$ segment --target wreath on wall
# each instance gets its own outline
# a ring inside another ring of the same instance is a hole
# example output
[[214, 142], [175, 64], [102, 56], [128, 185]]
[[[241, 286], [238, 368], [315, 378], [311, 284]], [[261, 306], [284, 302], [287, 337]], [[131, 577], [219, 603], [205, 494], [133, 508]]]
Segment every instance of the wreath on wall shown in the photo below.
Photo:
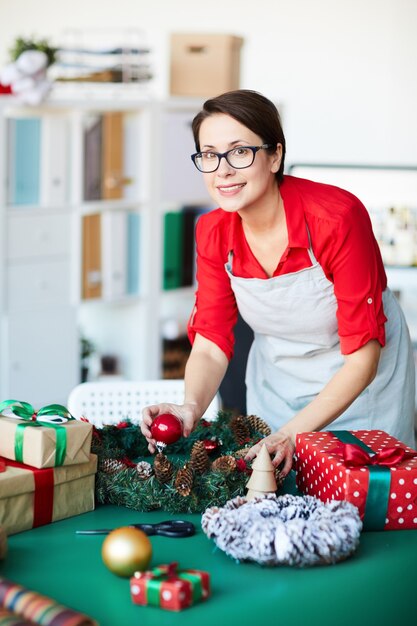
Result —
[[[269, 426], [258, 416], [233, 415], [229, 412], [220, 411], [214, 421], [201, 420], [189, 437], [181, 439], [155, 455], [148, 451], [146, 440], [137, 425], [128, 420], [98, 429], [94, 428], [92, 450], [99, 458], [99, 463], [96, 484], [96, 500], [101, 503], [121, 505], [140, 511], [149, 511], [159, 509], [174, 513], [200, 513], [210, 506], [223, 506], [229, 499], [244, 495], [251, 469], [243, 458], [249, 448], [271, 432]], [[276, 473], [277, 486], [282, 484], [279, 469]]]

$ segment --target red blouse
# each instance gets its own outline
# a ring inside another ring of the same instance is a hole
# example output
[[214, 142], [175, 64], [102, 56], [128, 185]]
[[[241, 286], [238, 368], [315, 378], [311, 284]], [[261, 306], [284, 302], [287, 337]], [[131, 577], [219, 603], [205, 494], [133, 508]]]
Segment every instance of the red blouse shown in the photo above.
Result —
[[[373, 233], [368, 212], [360, 201], [351, 193], [336, 187], [286, 175], [280, 188], [285, 210], [289, 242], [273, 276], [294, 272], [312, 265], [308, 253], [309, 244], [306, 222], [310, 233], [313, 251], [327, 278], [333, 283], [337, 306], [338, 332], [343, 355], [352, 353], [372, 339], [377, 339], [381, 345], [385, 345], [385, 318], [382, 301], [382, 293], [386, 288], [387, 280], [379, 249]], [[240, 277], [268, 279], [267, 275], [253, 254], [245, 238], [239, 214], [216, 209], [200, 217], [196, 230], [197, 258], [197, 288], [195, 305], [188, 326], [188, 334], [192, 343], [197, 332], [217, 344], [230, 360], [233, 354], [234, 338], [233, 329], [237, 319], [237, 306], [224, 265], [227, 261], [229, 251], [233, 249], [233, 274]]]

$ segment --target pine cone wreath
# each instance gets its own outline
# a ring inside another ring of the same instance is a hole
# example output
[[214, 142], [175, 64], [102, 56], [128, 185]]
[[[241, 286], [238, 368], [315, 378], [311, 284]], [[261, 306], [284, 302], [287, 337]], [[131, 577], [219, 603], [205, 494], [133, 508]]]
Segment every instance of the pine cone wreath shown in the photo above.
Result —
[[139, 479], [145, 480], [151, 476], [153, 470], [151, 464], [145, 461], [137, 462], [136, 469]]
[[208, 469], [210, 465], [210, 460], [205, 446], [203, 441], [198, 441], [194, 443], [191, 451], [190, 460], [190, 465], [193, 471], [198, 474], [204, 474]]
[[243, 445], [249, 441], [250, 437], [250, 433], [249, 424], [245, 416], [241, 415], [239, 416], [235, 416], [231, 419], [230, 426], [235, 440], [238, 445]]
[[180, 495], [185, 497], [190, 495], [192, 490], [193, 482], [193, 473], [189, 466], [185, 465], [184, 467], [178, 470], [175, 480], [175, 487], [177, 491]]
[[229, 455], [226, 455], [219, 457], [213, 462], [212, 466], [212, 470], [217, 471], [225, 473], [230, 473], [236, 469], [236, 460], [233, 456]]
[[246, 416], [250, 426], [253, 430], [258, 432], [264, 435], [264, 436], [268, 436], [271, 432], [271, 428], [269, 426], [264, 420], [259, 417], [255, 415]]
[[121, 461], [117, 459], [111, 458], [105, 458], [100, 461], [99, 469], [105, 473], [110, 474], [114, 474], [126, 468], [125, 464]]
[[155, 457], [153, 467], [155, 475], [157, 479], [160, 483], [166, 483], [170, 481], [173, 475], [174, 471], [173, 465], [169, 459], [162, 453], [158, 453]]

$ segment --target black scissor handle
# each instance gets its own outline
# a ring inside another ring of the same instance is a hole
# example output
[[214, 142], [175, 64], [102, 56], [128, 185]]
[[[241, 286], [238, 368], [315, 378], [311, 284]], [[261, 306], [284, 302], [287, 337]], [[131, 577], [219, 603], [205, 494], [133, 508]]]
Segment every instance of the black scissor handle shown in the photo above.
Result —
[[195, 528], [194, 523], [183, 520], [169, 520], [158, 523], [152, 524], [133, 524], [134, 527], [144, 531], [148, 535], [158, 535], [176, 538], [181, 538], [191, 536], [195, 534]]

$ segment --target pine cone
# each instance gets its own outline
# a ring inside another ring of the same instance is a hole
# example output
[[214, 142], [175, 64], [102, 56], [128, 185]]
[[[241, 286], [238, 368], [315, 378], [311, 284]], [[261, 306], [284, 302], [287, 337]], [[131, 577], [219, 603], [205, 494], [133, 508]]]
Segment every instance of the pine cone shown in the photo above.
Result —
[[189, 496], [192, 490], [193, 482], [193, 473], [191, 469], [186, 464], [184, 467], [178, 470], [175, 480], [175, 487], [178, 493], [184, 497]]
[[173, 475], [174, 469], [173, 465], [169, 459], [162, 453], [158, 453], [155, 457], [153, 467], [155, 475], [157, 479], [160, 483], [166, 483], [170, 481]]
[[236, 458], [243, 458], [247, 453], [250, 449], [250, 447], [246, 447], [240, 449], [233, 453]]
[[137, 473], [139, 478], [143, 480], [144, 480], [150, 477], [152, 473], [152, 468], [151, 464], [145, 461], [142, 461], [137, 463], [136, 468]]
[[234, 438], [238, 445], [244, 445], [250, 439], [250, 435], [249, 424], [246, 418], [242, 415], [238, 416], [234, 416], [231, 420], [230, 425]]
[[213, 471], [219, 471], [225, 473], [230, 473], [236, 469], [236, 459], [230, 455], [225, 455], [218, 458], [213, 462], [212, 467]]
[[210, 460], [203, 441], [198, 441], [194, 443], [191, 451], [190, 460], [190, 465], [193, 471], [199, 474], [204, 474], [208, 469], [210, 465]]
[[122, 470], [126, 467], [124, 463], [117, 459], [109, 458], [100, 460], [100, 470], [106, 473], [111, 474], [116, 473]]
[[251, 428], [256, 431], [264, 435], [264, 436], [268, 436], [271, 432], [271, 428], [269, 426], [264, 420], [259, 417], [255, 415], [248, 415], [247, 419]]

